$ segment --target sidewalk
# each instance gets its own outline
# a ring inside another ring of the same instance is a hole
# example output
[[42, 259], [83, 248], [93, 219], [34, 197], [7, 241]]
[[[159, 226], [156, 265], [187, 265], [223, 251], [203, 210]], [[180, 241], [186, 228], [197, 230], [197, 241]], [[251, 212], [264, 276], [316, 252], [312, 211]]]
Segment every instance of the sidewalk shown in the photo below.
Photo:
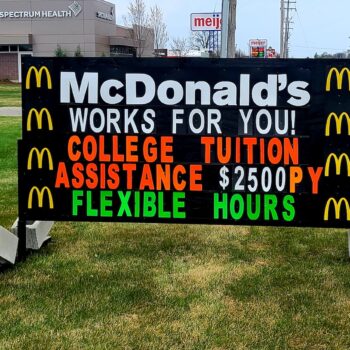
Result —
[[21, 116], [22, 114], [22, 108], [20, 107], [0, 107], [0, 116]]

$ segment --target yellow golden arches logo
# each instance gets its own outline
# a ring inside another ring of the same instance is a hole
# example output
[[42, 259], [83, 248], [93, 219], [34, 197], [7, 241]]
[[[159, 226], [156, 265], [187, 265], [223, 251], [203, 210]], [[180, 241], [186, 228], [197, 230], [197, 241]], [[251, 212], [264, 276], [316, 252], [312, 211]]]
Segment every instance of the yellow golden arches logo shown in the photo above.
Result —
[[47, 186], [43, 187], [40, 191], [38, 187], [34, 186], [30, 191], [29, 193], [28, 200], [28, 209], [32, 209], [33, 203], [33, 197], [35, 192], [36, 194], [38, 203], [38, 207], [41, 208], [43, 207], [43, 203], [45, 192], [47, 196], [49, 201], [49, 208], [53, 210], [54, 206], [52, 194], [50, 190]]
[[336, 169], [336, 175], [340, 175], [341, 173], [341, 166], [343, 162], [344, 161], [345, 161], [347, 169], [347, 173], [349, 177], [350, 175], [350, 161], [349, 156], [345, 153], [343, 153], [339, 156], [333, 153], [331, 153], [328, 157], [326, 162], [325, 169], [325, 176], [329, 176], [329, 170], [331, 162], [331, 160], [334, 160], [335, 165]]
[[34, 74], [36, 82], [36, 87], [41, 88], [42, 79], [43, 77], [43, 73], [45, 72], [47, 83], [47, 87], [48, 89], [52, 89], [52, 84], [51, 75], [47, 67], [46, 66], [42, 66], [39, 70], [35, 67], [31, 66], [28, 71], [27, 73], [26, 80], [26, 89], [30, 89], [30, 84], [32, 73]]
[[330, 132], [331, 122], [333, 119], [335, 122], [336, 128], [336, 132], [338, 135], [342, 133], [342, 124], [345, 119], [347, 121], [348, 131], [348, 135], [350, 135], [350, 117], [348, 113], [346, 112], [341, 113], [339, 116], [335, 113], [333, 112], [331, 113], [330, 113], [327, 119], [325, 131], [325, 135], [328, 136], [330, 136]]
[[47, 119], [48, 127], [49, 130], [53, 130], [53, 126], [52, 119], [51, 115], [47, 108], [42, 108], [39, 112], [37, 109], [33, 108], [29, 111], [27, 119], [27, 131], [31, 131], [32, 129], [32, 118], [34, 113], [37, 123], [38, 129], [42, 129], [43, 120], [43, 116], [45, 115]]
[[338, 202], [335, 198], [329, 198], [327, 202], [325, 207], [324, 216], [324, 221], [328, 221], [329, 219], [329, 213], [331, 202], [333, 206], [335, 213], [335, 217], [336, 219], [340, 219], [340, 212], [342, 207], [345, 207], [346, 219], [348, 221], [350, 221], [350, 206], [348, 201], [346, 198], [342, 197]]
[[348, 82], [348, 88], [350, 92], [350, 69], [346, 67], [342, 68], [340, 71], [336, 68], [332, 67], [334, 68], [331, 68], [328, 74], [326, 84], [326, 91], [330, 91], [331, 89], [331, 82], [333, 75], [335, 76], [337, 84], [337, 89], [340, 90], [341, 90], [343, 85], [344, 75], [346, 74]]
[[30, 150], [28, 157], [27, 168], [28, 170], [32, 170], [33, 156], [34, 152], [36, 154], [38, 167], [40, 169], [42, 169], [43, 165], [43, 158], [45, 154], [46, 154], [49, 166], [49, 170], [53, 170], [53, 162], [51, 153], [49, 149], [45, 147], [40, 152], [38, 148], [35, 147]]

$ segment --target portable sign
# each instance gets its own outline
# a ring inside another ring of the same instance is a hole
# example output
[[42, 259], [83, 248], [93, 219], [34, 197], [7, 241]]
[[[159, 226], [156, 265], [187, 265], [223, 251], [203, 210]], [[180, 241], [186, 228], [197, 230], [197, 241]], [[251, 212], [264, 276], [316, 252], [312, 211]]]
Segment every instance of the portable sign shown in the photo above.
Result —
[[350, 125], [350, 60], [214, 60], [200, 59], [62, 58], [25, 58], [23, 69], [23, 136], [19, 144], [19, 215], [22, 220], [145, 222], [332, 227], [350, 227], [350, 155], [349, 151]]

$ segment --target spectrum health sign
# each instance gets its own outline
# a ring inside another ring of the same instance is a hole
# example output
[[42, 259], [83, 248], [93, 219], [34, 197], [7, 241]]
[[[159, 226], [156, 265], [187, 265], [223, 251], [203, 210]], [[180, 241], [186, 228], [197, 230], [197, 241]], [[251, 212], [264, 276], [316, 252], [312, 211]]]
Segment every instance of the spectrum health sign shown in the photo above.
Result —
[[19, 143], [19, 215], [21, 220], [163, 222], [217, 224], [335, 227], [350, 227], [350, 158], [349, 151], [350, 127], [350, 62], [345, 60], [316, 60], [158, 59], [102, 58], [98, 59], [56, 58], [26, 58], [23, 67], [23, 138]]

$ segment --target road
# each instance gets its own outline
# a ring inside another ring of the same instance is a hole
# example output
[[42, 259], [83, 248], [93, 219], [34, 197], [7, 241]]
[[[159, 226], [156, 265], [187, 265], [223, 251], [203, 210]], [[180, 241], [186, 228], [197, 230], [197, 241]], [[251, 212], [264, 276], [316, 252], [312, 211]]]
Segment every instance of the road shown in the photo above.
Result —
[[22, 114], [22, 108], [20, 107], [0, 107], [0, 116], [21, 116]]

